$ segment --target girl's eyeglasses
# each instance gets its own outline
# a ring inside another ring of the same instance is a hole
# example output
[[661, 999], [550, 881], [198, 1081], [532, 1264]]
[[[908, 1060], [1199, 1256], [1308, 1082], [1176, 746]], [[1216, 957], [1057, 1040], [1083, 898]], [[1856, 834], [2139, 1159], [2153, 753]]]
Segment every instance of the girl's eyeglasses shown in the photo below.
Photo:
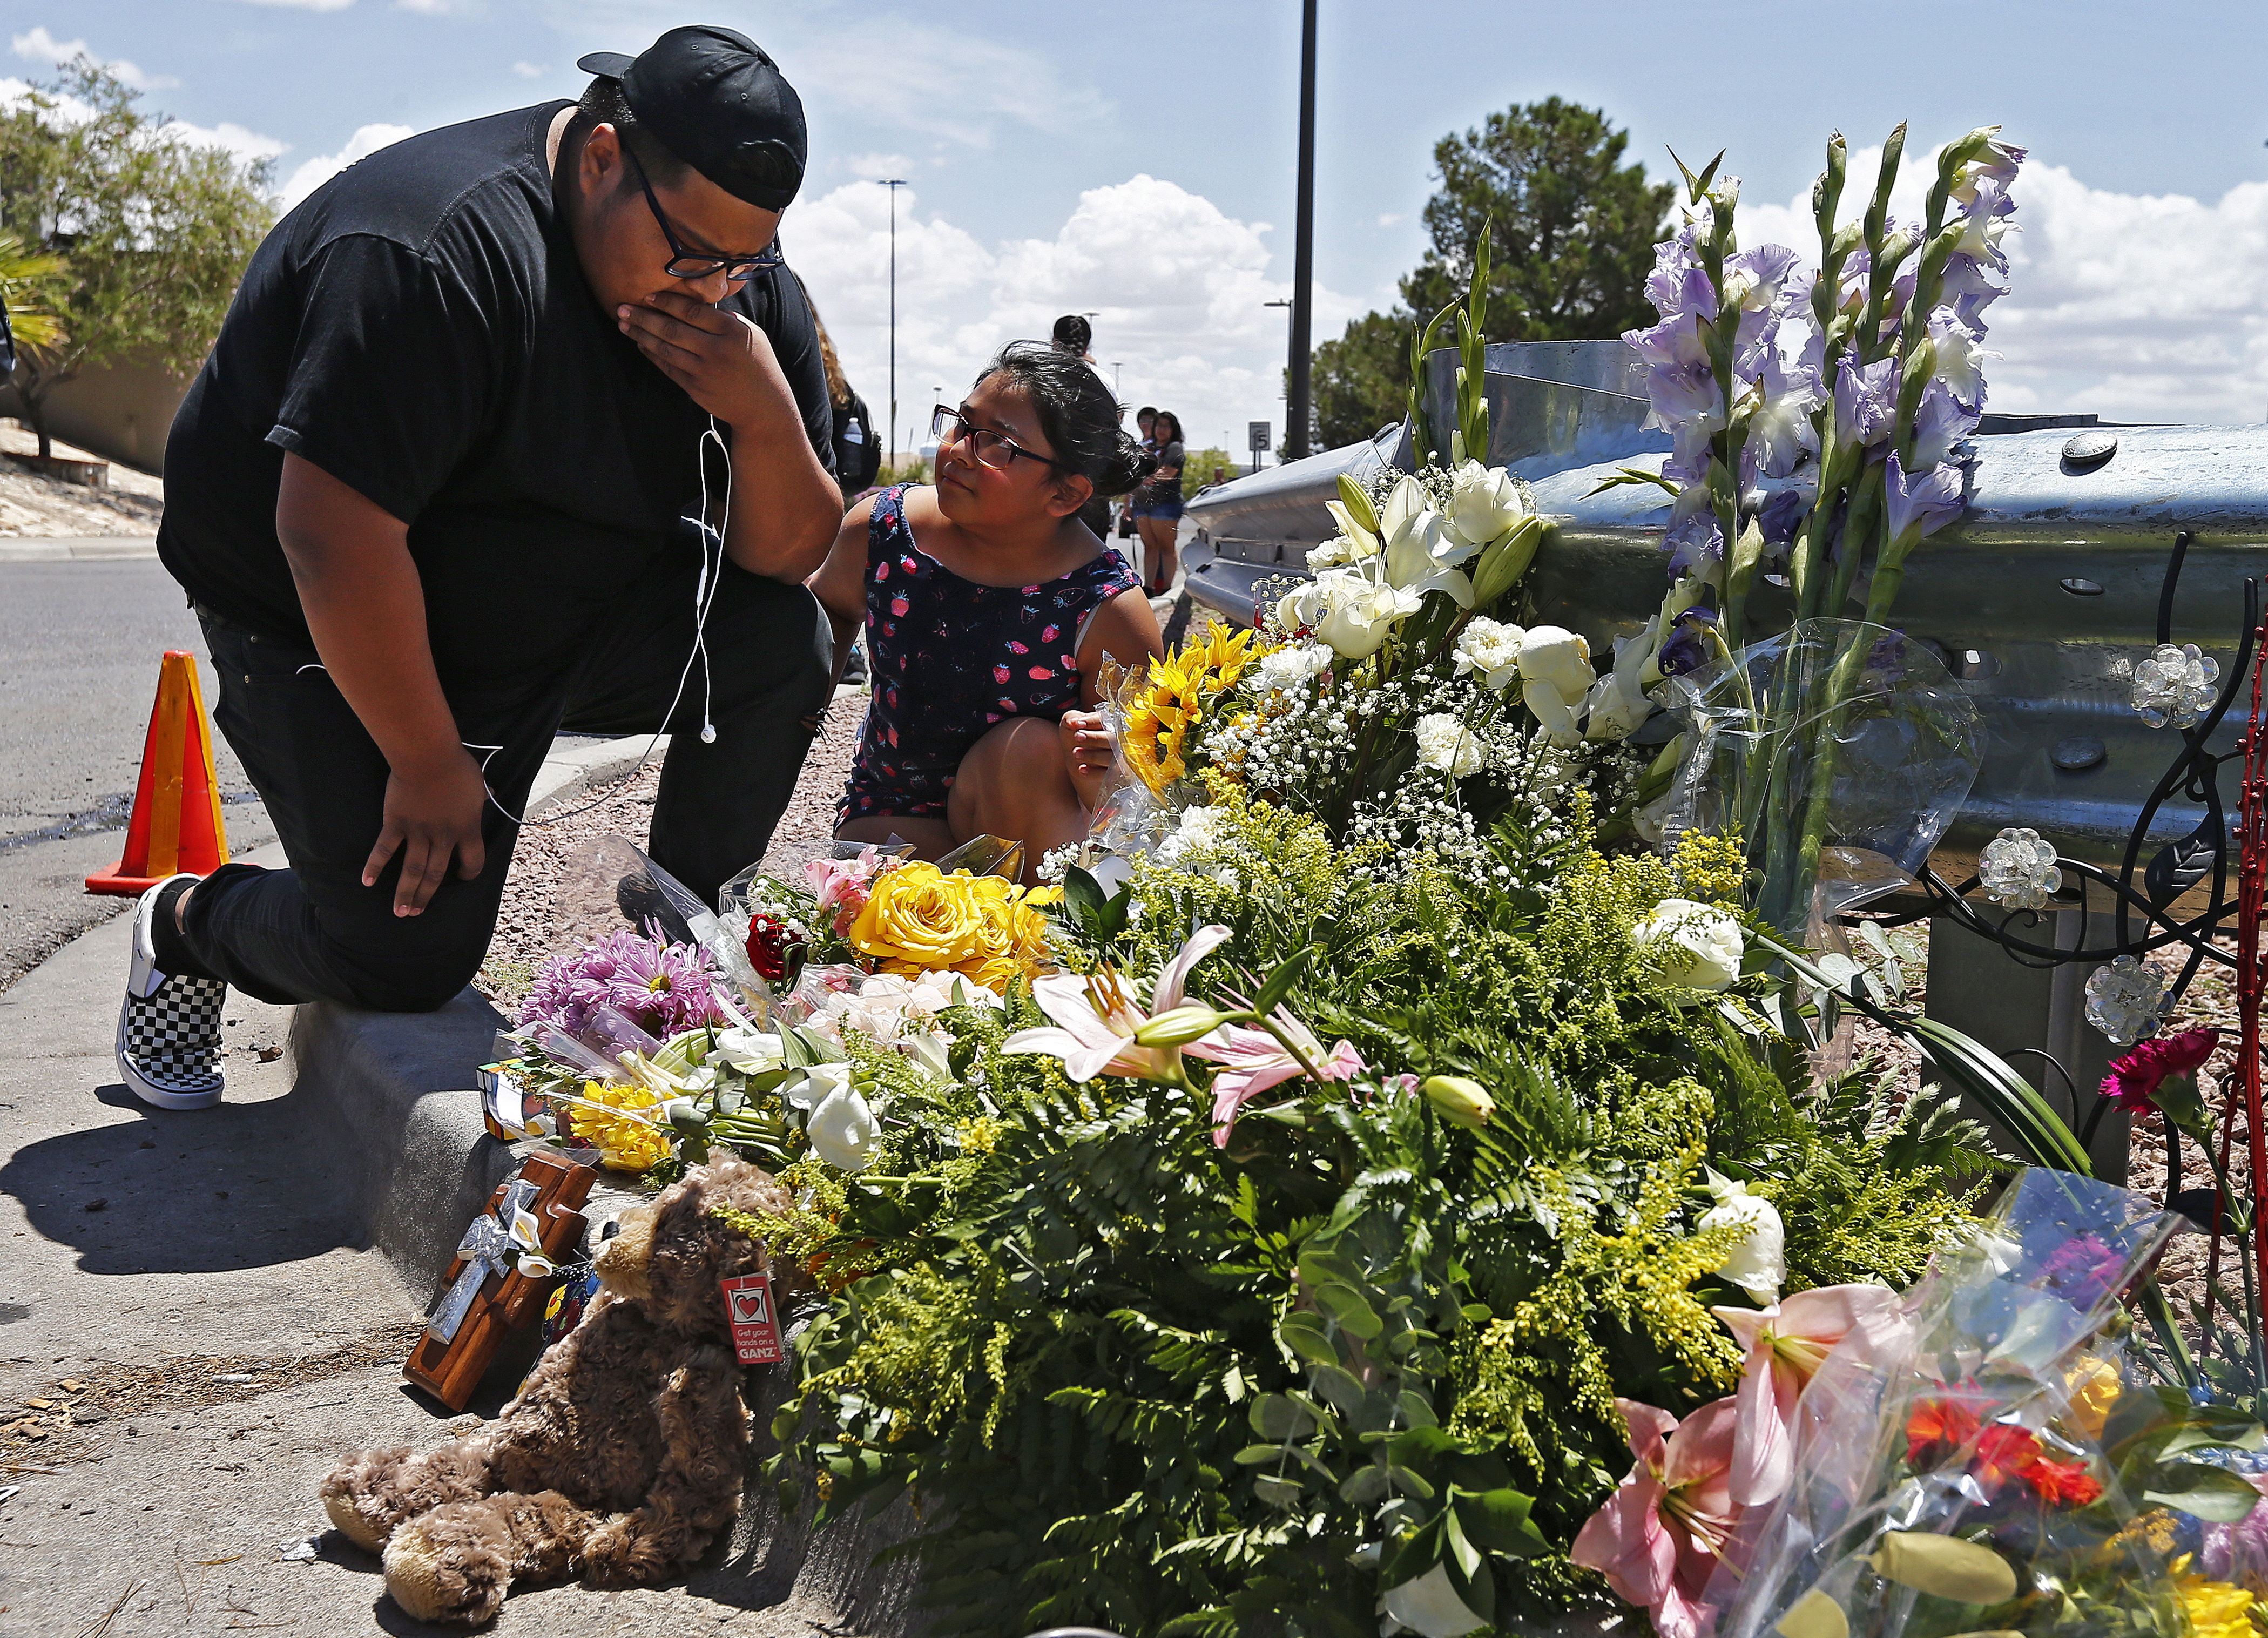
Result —
[[650, 208], [674, 254], [663, 270], [668, 277], [689, 280], [708, 278], [721, 271], [730, 282], [744, 283], [757, 271], [784, 266], [784, 257], [776, 235], [772, 245], [751, 256], [725, 256], [687, 251], [660, 205], [635, 153], [626, 145], [622, 149], [637, 178]]
[[1007, 469], [1019, 456], [1059, 470], [1071, 470], [1063, 462], [1020, 446], [1003, 434], [974, 425], [960, 412], [938, 404], [934, 409], [931, 431], [932, 438], [941, 449], [947, 443], [962, 439], [969, 440], [977, 461], [997, 469]]

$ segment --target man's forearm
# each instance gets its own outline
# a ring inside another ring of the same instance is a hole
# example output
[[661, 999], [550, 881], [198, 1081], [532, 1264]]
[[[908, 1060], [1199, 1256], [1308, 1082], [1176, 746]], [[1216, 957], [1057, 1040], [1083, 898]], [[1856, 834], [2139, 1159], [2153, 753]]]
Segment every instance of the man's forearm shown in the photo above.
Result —
[[779, 417], [733, 432], [731, 513], [725, 533], [725, 548], [737, 565], [752, 572], [784, 581], [801, 582], [820, 566], [843, 523], [842, 494], [814, 453], [800, 419]]
[[397, 772], [428, 767], [462, 754], [454, 719], [439, 684], [431, 653], [422, 584], [406, 542], [406, 529], [324, 472], [290, 456], [278, 511], [278, 533], [313, 643], [332, 681]]

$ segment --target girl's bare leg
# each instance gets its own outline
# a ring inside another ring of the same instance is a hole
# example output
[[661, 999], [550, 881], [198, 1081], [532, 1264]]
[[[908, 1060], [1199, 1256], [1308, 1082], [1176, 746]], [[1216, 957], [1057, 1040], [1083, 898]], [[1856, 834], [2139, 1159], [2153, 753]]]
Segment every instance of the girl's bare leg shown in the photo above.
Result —
[[853, 819], [839, 824], [835, 833], [836, 840], [861, 843], [885, 844], [895, 835], [898, 839], [915, 844], [915, 857], [932, 861], [942, 857], [956, 845], [948, 821], [932, 816], [880, 815]]
[[1037, 886], [1036, 870], [1046, 852], [1085, 838], [1089, 816], [1075, 793], [1058, 725], [1042, 719], [1020, 717], [1006, 719], [991, 729], [964, 756], [948, 801], [947, 817], [956, 841], [987, 834], [1025, 842], [1024, 882]]

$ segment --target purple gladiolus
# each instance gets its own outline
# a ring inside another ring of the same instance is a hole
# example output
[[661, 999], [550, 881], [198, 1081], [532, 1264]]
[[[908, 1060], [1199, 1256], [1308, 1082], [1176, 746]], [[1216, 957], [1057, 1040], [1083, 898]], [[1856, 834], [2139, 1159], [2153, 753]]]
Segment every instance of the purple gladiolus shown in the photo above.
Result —
[[1666, 535], [1664, 543], [1671, 554], [1669, 571], [1671, 579], [1685, 578], [1707, 565], [1720, 564], [1724, 557], [1724, 542], [1721, 528], [1715, 512], [1705, 506], [1673, 524]]
[[1846, 361], [1834, 387], [1835, 420], [1837, 439], [1844, 444], [1871, 446], [1889, 437], [1895, 416], [1898, 365], [1895, 358], [1886, 358], [1867, 366]]
[[1765, 503], [1758, 516], [1759, 528], [1767, 546], [1785, 547], [1792, 542], [1811, 507], [1812, 497], [1801, 488], [1786, 488], [1773, 493]]
[[1889, 457], [1886, 473], [1886, 509], [1889, 538], [1894, 542], [1905, 540], [1911, 531], [1916, 540], [1934, 532], [1960, 515], [1964, 505], [1961, 469], [1948, 461], [1911, 478], [1904, 470], [1894, 450]]
[[1680, 314], [1668, 317], [1651, 328], [1624, 331], [1622, 338], [1648, 365], [1678, 368], [1707, 363], [1708, 354], [1703, 321], [1695, 315]]
[[1687, 609], [1673, 623], [1670, 634], [1661, 645], [1656, 657], [1657, 668], [1664, 676], [1675, 676], [1701, 668], [1715, 657], [1715, 651], [1704, 634], [1718, 623], [1718, 616], [1708, 609], [1697, 606]]
[[1653, 410], [1652, 424], [1674, 431], [1685, 423], [1706, 420], [1712, 427], [1721, 424], [1724, 412], [1723, 396], [1708, 364], [1705, 362], [1672, 366], [1656, 365], [1648, 374], [1648, 393]]
[[1943, 380], [1932, 380], [1925, 389], [1917, 411], [1912, 458], [1917, 469], [1926, 470], [1946, 461], [1955, 447], [1973, 432], [1981, 417], [1978, 411], [1963, 405]]

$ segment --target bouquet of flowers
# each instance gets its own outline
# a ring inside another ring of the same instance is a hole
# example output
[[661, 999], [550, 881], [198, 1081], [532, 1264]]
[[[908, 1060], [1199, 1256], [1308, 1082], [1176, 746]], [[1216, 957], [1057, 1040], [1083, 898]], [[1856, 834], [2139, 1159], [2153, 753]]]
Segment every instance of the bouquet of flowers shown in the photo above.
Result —
[[2154, 1382], [2121, 1340], [2124, 1295], [2155, 1258], [2176, 1221], [2138, 1196], [2066, 1173], [2026, 1171], [1998, 1206], [1864, 1341], [1833, 1347], [1790, 1408], [1784, 1487], [1773, 1507], [1729, 1524], [1719, 1538], [1725, 1571], [1712, 1577], [1686, 1629], [1706, 1631], [1717, 1606], [1725, 1638], [1845, 1638], [1848, 1633], [1938, 1638], [1958, 1633], [2247, 1634], [2253, 1590], [2205, 1574], [2228, 1575], [2260, 1496], [2247, 1453], [2262, 1448], [2263, 1428], [2248, 1413], [2198, 1400], [2180, 1386]]

